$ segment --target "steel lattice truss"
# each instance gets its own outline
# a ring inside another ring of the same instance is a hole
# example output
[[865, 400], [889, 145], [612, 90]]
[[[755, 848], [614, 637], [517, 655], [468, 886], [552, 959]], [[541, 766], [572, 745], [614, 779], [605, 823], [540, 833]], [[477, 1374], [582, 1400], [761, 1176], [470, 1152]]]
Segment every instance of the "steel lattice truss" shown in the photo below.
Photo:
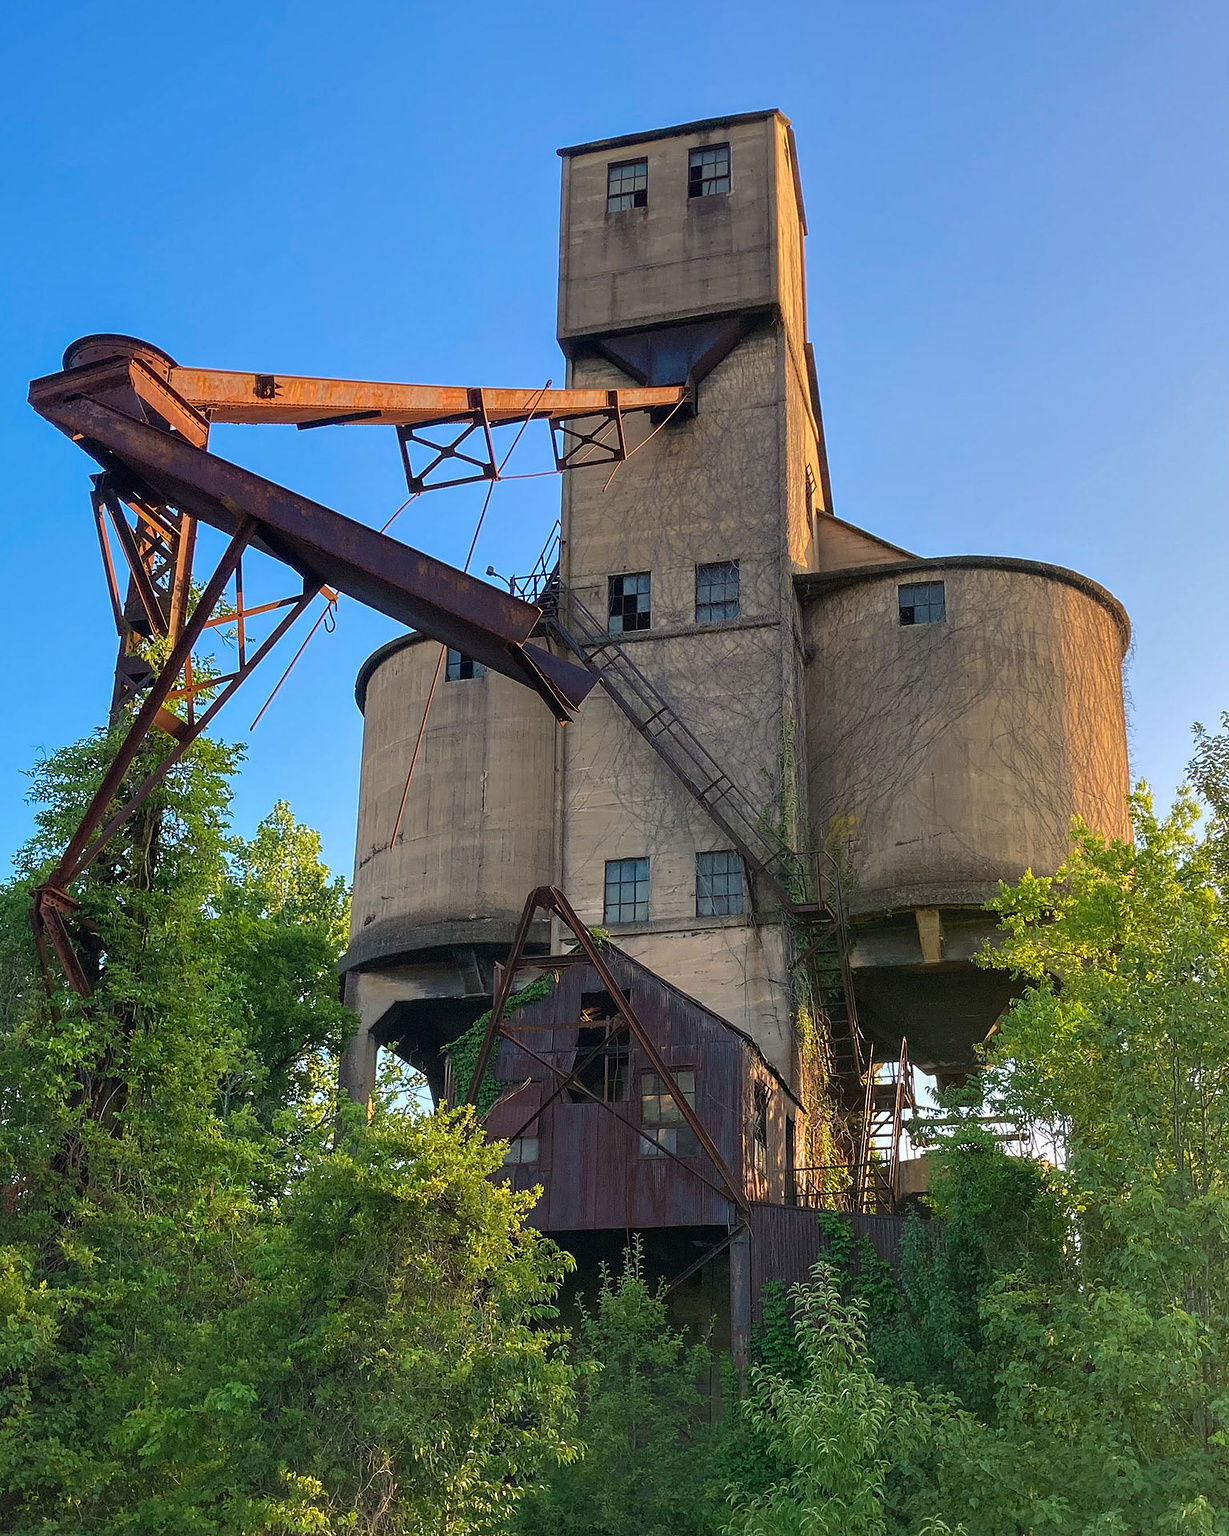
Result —
[[[132, 715], [115, 758], [56, 867], [35, 894], [32, 918], [46, 976], [49, 939], [69, 984], [84, 996], [90, 989], [65, 921], [77, 907], [68, 890], [316, 597], [347, 594], [536, 691], [561, 723], [570, 719], [597, 680], [595, 673], [529, 642], [542, 620], [542, 609], [207, 451], [211, 423], [292, 423], [302, 429], [357, 423], [395, 427], [411, 494], [502, 476], [493, 433], [543, 420], [551, 428], [555, 471], [620, 462], [628, 455], [623, 416], [640, 410], [662, 420], [687, 406], [687, 387], [618, 390], [480, 389], [373, 383], [182, 368], [158, 348], [125, 336], [88, 336], [67, 349], [64, 371], [32, 382], [29, 403], [99, 463], [91, 500], [120, 644], [112, 706], [113, 723]], [[243, 559], [249, 551], [271, 556], [299, 577], [299, 591], [272, 602], [245, 606]], [[234, 670], [223, 675], [194, 665], [193, 654], [210, 628], [233, 628], [239, 652]], [[220, 530], [229, 542], [210, 574], [195, 571], [198, 523]], [[125, 783], [142, 747], [156, 736], [167, 748], [135, 789]], [[253, 644], [251, 620], [281, 614], [267, 635]], [[426, 449], [428, 462], [415, 464], [414, 449]]]

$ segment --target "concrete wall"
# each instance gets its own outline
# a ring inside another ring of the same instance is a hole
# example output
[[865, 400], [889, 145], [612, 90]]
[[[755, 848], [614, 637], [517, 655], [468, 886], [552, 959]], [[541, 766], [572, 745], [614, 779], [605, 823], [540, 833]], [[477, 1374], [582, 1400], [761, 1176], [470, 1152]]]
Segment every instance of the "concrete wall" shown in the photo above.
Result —
[[[1114, 599], [1080, 577], [1030, 562], [965, 557], [806, 580], [802, 583], [809, 661], [806, 680], [810, 801], [816, 831], [848, 847], [857, 912], [981, 903], [1027, 869], [1051, 874], [1067, 852], [1071, 817], [1078, 815], [1109, 836], [1128, 837], [1128, 775], [1121, 668], [1128, 637], [1125, 615]], [[902, 627], [897, 619], [900, 582], [943, 580], [947, 613], [945, 622]]]
[[[775, 163], [779, 116], [771, 114], [756, 119], [713, 124], [694, 131], [564, 153], [560, 254], [559, 340], [777, 304], [779, 295]], [[726, 141], [731, 147], [731, 193], [727, 196], [687, 197], [689, 149]], [[607, 169], [610, 164], [645, 156], [648, 162], [648, 206], [607, 214]]]
[[388, 846], [439, 650], [433, 641], [395, 648], [367, 674], [350, 960], [392, 957], [435, 946], [479, 942], [508, 942], [530, 888], [550, 881], [553, 871], [555, 722], [537, 695], [498, 674], [439, 683], [396, 846]]

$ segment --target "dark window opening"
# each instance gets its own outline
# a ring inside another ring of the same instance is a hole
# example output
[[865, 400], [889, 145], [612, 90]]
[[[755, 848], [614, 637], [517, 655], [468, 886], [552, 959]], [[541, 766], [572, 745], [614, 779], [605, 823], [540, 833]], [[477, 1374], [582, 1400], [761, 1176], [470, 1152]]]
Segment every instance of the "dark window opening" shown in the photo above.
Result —
[[647, 158], [608, 165], [608, 185], [607, 212], [615, 212], [647, 206]]
[[898, 590], [899, 604], [899, 622], [902, 626], [940, 622], [945, 620], [945, 606], [944, 583], [940, 581], [927, 583], [901, 585]]
[[689, 155], [688, 194], [690, 198], [726, 193], [730, 192], [730, 148], [728, 143], [691, 150]]
[[446, 661], [445, 680], [450, 681], [472, 679], [484, 675], [487, 670], [485, 665], [472, 659], [453, 649], [448, 649]]
[[613, 634], [649, 629], [651, 620], [651, 573], [643, 572], [609, 577], [608, 630]]
[[696, 854], [696, 911], [699, 916], [741, 914], [744, 909], [744, 874], [741, 856], [732, 850]]
[[785, 1202], [790, 1205], [797, 1205], [798, 1201], [796, 1152], [796, 1125], [794, 1117], [788, 1116], [785, 1121], [785, 1142], [784, 1146], [785, 1168]]
[[646, 921], [649, 916], [649, 858], [634, 858], [605, 861], [604, 922], [613, 923]]
[[768, 1155], [768, 1116], [769, 1096], [768, 1087], [757, 1081], [754, 1085], [754, 1108], [752, 1126], [753, 1160], [756, 1171], [763, 1176], [767, 1175]]
[[696, 623], [728, 622], [739, 618], [740, 606], [739, 561], [728, 561], [696, 566]]
[[[653, 1157], [672, 1153], [676, 1156], [696, 1156], [699, 1150], [696, 1136], [684, 1119], [682, 1111], [663, 1079], [658, 1074], [645, 1072], [641, 1077], [641, 1125], [647, 1137], [640, 1137], [640, 1152], [642, 1156]], [[681, 1096], [694, 1111], [695, 1105], [695, 1070], [675, 1070], [673, 1075]]]
[[608, 992], [602, 991], [582, 994], [576, 1049], [572, 1069], [580, 1086], [570, 1086], [567, 1093], [573, 1103], [592, 1102], [594, 1097], [603, 1102], [619, 1102], [628, 1098], [630, 1047], [630, 1032], [624, 1024]]
[[807, 465], [805, 478], [806, 484], [806, 508], [808, 523], [814, 532], [814, 526], [816, 514], [816, 500], [817, 484], [815, 474], [810, 465]]

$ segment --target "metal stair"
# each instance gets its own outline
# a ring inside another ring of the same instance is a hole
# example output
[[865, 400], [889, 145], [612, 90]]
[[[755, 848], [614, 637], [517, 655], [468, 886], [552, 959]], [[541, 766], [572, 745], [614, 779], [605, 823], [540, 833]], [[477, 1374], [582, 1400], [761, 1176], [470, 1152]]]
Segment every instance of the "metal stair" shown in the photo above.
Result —
[[[871, 1152], [882, 1129], [875, 1069], [859, 1028], [838, 867], [826, 849], [805, 854], [788, 847], [762, 812], [678, 717], [670, 703], [629, 657], [627, 647], [560, 580], [555, 571], [535, 570], [534, 594], [552, 636], [597, 675], [606, 694], [742, 856], [750, 884], [753, 911], [768, 899], [784, 912], [795, 942], [796, 964], [805, 975], [811, 1000], [824, 1026], [830, 1081], [844, 1123], [852, 1176], [850, 1193], [856, 1211], [882, 1207], [885, 1195], [874, 1184]], [[895, 1112], [898, 1146], [900, 1112]]]
[[808, 899], [807, 861], [776, 836], [760, 811], [677, 716], [669, 702], [631, 660], [619, 635], [612, 635], [575, 595], [556, 582], [554, 611], [540, 598], [549, 624], [558, 639], [598, 677], [605, 692], [698, 803], [729, 838], [745, 862], [755, 898], [769, 893], [784, 910], [798, 916], [820, 913]]

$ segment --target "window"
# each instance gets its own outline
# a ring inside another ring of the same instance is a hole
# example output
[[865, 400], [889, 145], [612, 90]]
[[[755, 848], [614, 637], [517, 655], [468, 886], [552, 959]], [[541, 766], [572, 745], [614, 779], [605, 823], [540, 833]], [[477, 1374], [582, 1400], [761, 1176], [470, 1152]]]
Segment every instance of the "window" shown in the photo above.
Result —
[[[640, 1137], [640, 1152], [642, 1156], [661, 1156], [668, 1152], [678, 1156], [695, 1156], [699, 1149], [695, 1134], [685, 1121], [681, 1109], [661, 1078], [652, 1072], [641, 1075], [641, 1125], [648, 1138]], [[677, 1070], [673, 1075], [680, 1093], [690, 1108], [695, 1106], [695, 1070]]]
[[756, 1170], [763, 1176], [767, 1175], [768, 1119], [769, 1093], [767, 1088], [762, 1082], [755, 1082], [754, 1087], [754, 1108], [752, 1126], [753, 1158]]
[[503, 1161], [504, 1166], [517, 1166], [537, 1163], [539, 1156], [539, 1138], [535, 1136], [522, 1136], [509, 1142]]
[[738, 914], [744, 911], [744, 875], [741, 856], [732, 850], [696, 854], [696, 911], [699, 916], [714, 916]]
[[899, 624], [908, 625], [942, 622], [945, 618], [944, 582], [939, 582], [903, 585], [899, 586]]
[[739, 616], [739, 561], [729, 561], [696, 566], [696, 608], [695, 615], [697, 623], [716, 623], [736, 620]]
[[796, 1126], [794, 1117], [788, 1115], [785, 1121], [785, 1143], [784, 1147], [785, 1167], [785, 1204], [797, 1206], [798, 1202], [798, 1188], [796, 1158]]
[[638, 922], [646, 921], [649, 916], [649, 858], [633, 858], [607, 861], [605, 867], [604, 922], [609, 923]]
[[488, 669], [484, 665], [452, 649], [448, 649], [445, 672], [445, 681], [451, 681], [471, 679], [484, 675]]
[[604, 1102], [620, 1102], [628, 1097], [630, 1035], [609, 993], [602, 991], [582, 994], [576, 1052], [571, 1066], [577, 1082], [567, 1089], [571, 1102], [592, 1102], [594, 1098]]
[[806, 507], [808, 522], [813, 529], [816, 513], [817, 485], [815, 473], [809, 464], [805, 472], [806, 495]]
[[651, 574], [646, 572], [609, 577], [608, 628], [610, 633], [622, 633], [649, 629], [651, 618]]
[[691, 150], [689, 155], [688, 198], [707, 196], [730, 192], [730, 151], [728, 143]]
[[647, 206], [647, 158], [608, 165], [608, 185], [607, 212], [616, 212]]

